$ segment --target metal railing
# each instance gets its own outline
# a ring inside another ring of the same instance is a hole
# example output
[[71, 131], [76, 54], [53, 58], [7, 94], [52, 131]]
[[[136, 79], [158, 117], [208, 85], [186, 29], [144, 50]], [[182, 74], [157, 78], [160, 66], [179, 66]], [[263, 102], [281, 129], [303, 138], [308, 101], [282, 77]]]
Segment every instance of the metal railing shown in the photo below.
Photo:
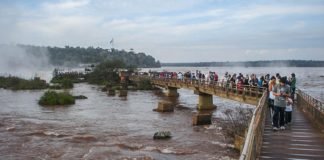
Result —
[[[310, 105], [315, 108], [321, 112], [324, 112], [324, 103], [321, 101], [313, 97], [299, 89], [297, 89], [297, 96], [300, 97], [296, 99], [299, 100], [300, 104], [302, 104], [301, 100], [303, 99], [306, 102], [307, 102], [308, 105]], [[301, 97], [302, 99], [300, 99]]]
[[320, 129], [324, 129], [324, 104], [323, 102], [319, 100], [300, 90], [297, 90], [297, 107], [301, 109], [307, 115], [309, 119], [311, 119], [313, 125], [318, 128]]
[[265, 120], [267, 112], [267, 92], [264, 92], [258, 104], [253, 113], [253, 115], [249, 126], [247, 135], [246, 135], [244, 144], [242, 152], [240, 158], [240, 160], [252, 160], [257, 159], [257, 158], [260, 154], [262, 142], [262, 138], [265, 124]]
[[162, 84], [175, 85], [180, 85], [187, 88], [191, 87], [207, 89], [220, 90], [218, 91], [230, 92], [239, 94], [243, 94], [249, 96], [261, 96], [264, 91], [266, 90], [266, 88], [246, 85], [240, 85], [240, 86], [235, 84], [224, 82], [207, 81], [203, 80], [180, 79], [170, 78], [159, 78], [147, 76], [131, 76], [130, 79], [133, 80], [147, 79], [152, 80], [153, 84], [157, 84], [164, 85]]

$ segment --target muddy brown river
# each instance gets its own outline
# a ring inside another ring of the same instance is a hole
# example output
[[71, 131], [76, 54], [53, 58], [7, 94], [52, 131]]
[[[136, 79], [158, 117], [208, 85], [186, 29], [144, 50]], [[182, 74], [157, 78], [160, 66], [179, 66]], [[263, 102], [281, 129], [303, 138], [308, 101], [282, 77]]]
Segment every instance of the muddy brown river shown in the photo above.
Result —
[[[76, 101], [76, 104], [66, 107], [42, 107], [37, 104], [38, 99], [46, 91], [13, 91], [0, 89], [0, 159], [101, 159], [184, 159], [188, 160], [205, 159], [237, 159], [239, 154], [233, 147], [229, 139], [225, 137], [217, 119], [222, 118], [225, 110], [241, 107], [251, 110], [252, 106], [214, 97], [214, 104], [218, 107], [213, 113], [213, 124], [208, 126], [192, 126], [192, 116], [196, 109], [198, 97], [189, 90], [179, 89], [180, 97], [176, 99], [168, 99], [158, 92], [148, 91], [129, 91], [126, 99], [117, 96], [109, 97], [97, 86], [86, 84], [76, 84], [71, 92], [76, 95], [86, 95], [88, 99]], [[296, 72], [299, 87], [308, 91], [319, 99], [323, 98], [323, 68], [285, 68], [285, 73]], [[160, 113], [152, 111], [157, 105], [160, 100], [172, 101], [176, 106], [174, 113]], [[157, 131], [171, 131], [173, 137], [168, 140], [153, 140], [153, 134]], [[241, 68], [243, 73], [256, 72], [254, 73], [278, 72], [270, 68], [262, 69]], [[236, 72], [236, 68], [203, 68], [199, 70], [219, 70], [219, 72], [231, 71]], [[173, 70], [193, 70], [193, 68], [173, 68]], [[165, 70], [171, 70], [171, 68], [161, 68]]]

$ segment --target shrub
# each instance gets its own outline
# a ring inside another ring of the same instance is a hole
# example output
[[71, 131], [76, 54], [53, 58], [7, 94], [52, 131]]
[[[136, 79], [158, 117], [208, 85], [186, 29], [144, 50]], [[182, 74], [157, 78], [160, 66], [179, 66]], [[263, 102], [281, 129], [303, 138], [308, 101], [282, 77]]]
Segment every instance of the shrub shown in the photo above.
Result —
[[67, 79], [73, 83], [78, 83], [85, 82], [84, 79], [85, 75], [81, 72], [75, 72], [77, 71], [69, 72], [60, 73], [59, 74], [58, 69], [54, 69], [53, 74], [53, 79], [52, 77], [51, 83], [62, 83]]
[[142, 79], [144, 80], [141, 80], [137, 82], [137, 89], [140, 90], [150, 90], [154, 89], [154, 88], [151, 83], [150, 80], [146, 79]]
[[66, 92], [60, 92], [60, 93], [53, 91], [46, 91], [42, 97], [40, 98], [39, 103], [41, 105], [66, 105], [75, 104], [75, 99], [70, 93]]
[[225, 116], [226, 116], [224, 121], [221, 123], [222, 127], [224, 130], [226, 135], [224, 136], [228, 136], [234, 138], [235, 135], [242, 136], [244, 137], [245, 132], [247, 128], [248, 128], [253, 114], [253, 110], [245, 108], [239, 107], [234, 110], [228, 109], [225, 111], [224, 112]]
[[123, 61], [117, 60], [107, 60], [109, 61], [105, 61], [97, 65], [92, 72], [86, 75], [86, 80], [91, 84], [95, 84], [102, 85], [110, 83], [111, 84], [115, 84], [119, 83], [120, 79], [119, 75], [118, 74], [118, 70], [122, 68], [125, 68], [125, 65]]
[[73, 84], [72, 80], [68, 79], [63, 79], [61, 84], [62, 86], [62, 88], [67, 89], [73, 88]]

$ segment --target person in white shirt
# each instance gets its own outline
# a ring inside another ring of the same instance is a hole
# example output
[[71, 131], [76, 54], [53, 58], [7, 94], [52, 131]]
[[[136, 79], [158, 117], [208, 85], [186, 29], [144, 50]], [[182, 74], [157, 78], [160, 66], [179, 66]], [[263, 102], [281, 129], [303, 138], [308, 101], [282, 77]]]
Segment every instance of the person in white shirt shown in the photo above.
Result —
[[179, 72], [177, 75], [177, 79], [179, 80], [183, 80], [183, 76], [182, 72]]
[[270, 80], [268, 85], [269, 95], [269, 101], [268, 105], [269, 103], [270, 114], [271, 118], [272, 118], [274, 110], [274, 102], [275, 96], [273, 94], [273, 90], [276, 84], [276, 79], [273, 75]]

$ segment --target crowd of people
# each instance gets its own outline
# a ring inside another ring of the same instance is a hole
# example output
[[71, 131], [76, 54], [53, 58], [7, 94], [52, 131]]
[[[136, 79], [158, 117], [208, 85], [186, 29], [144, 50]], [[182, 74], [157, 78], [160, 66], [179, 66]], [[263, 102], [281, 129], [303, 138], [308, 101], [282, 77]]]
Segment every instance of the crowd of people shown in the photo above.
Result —
[[294, 97], [296, 88], [296, 77], [293, 72], [289, 77], [285, 76], [282, 76], [278, 73], [274, 75], [267, 74], [261, 75], [258, 78], [256, 74], [246, 74], [245, 76], [241, 73], [236, 74], [236, 73], [230, 75], [227, 71], [221, 78], [216, 72], [210, 71], [207, 73], [203, 73], [197, 69], [196, 72], [186, 71], [188, 72], [148, 72], [149, 76], [156, 78], [171, 79], [176, 79], [182, 81], [187, 81], [208, 84], [218, 83], [221, 84], [225, 84], [225, 86], [232, 87], [242, 88], [244, 86], [249, 86], [263, 88], [267, 89], [268, 93], [269, 106], [270, 110], [270, 115], [272, 119], [273, 130], [276, 131], [281, 130], [285, 130], [285, 126], [290, 125], [292, 117], [292, 106], [294, 101]]
[[[275, 79], [278, 84], [281, 77], [279, 73], [272, 77], [268, 74], [262, 75], [258, 77], [257, 76], [256, 74], [246, 74], [245, 76], [241, 73], [235, 74], [237, 73], [229, 74], [227, 71], [223, 76], [219, 76], [216, 72], [210, 71], [207, 73], [202, 73], [201, 71], [197, 70], [195, 71], [197, 72], [186, 71], [188, 72], [165, 72], [167, 71], [161, 72], [149, 72], [150, 76], [155, 78], [172, 79], [176, 79], [184, 81], [195, 81], [201, 83], [209, 84], [216, 83], [221, 83], [228, 84], [227, 86], [235, 87], [236, 86], [248, 86], [261, 87], [268, 88], [270, 80], [274, 77]], [[288, 84], [292, 83], [292, 77], [289, 77], [286, 76], [281, 78], [286, 78], [285, 79], [286, 83]]]

